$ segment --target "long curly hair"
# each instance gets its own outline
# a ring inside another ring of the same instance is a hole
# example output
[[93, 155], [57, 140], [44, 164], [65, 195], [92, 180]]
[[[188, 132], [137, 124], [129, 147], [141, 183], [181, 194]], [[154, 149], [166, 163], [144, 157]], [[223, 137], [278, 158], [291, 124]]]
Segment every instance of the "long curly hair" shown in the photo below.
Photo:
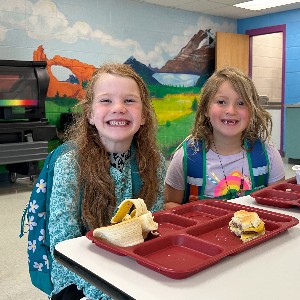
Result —
[[211, 146], [213, 133], [213, 129], [209, 119], [206, 115], [207, 115], [212, 100], [216, 94], [221, 84], [227, 81], [231, 83], [234, 89], [241, 97], [245, 102], [250, 112], [250, 120], [248, 125], [242, 134], [241, 146], [244, 147], [243, 143], [245, 139], [250, 142], [249, 151], [251, 149], [255, 140], [259, 138], [263, 141], [269, 140], [270, 138], [272, 127], [272, 119], [270, 114], [260, 105], [258, 93], [252, 80], [237, 68], [227, 67], [216, 71], [215, 71], [209, 79], [207, 80], [202, 89], [200, 101], [197, 110], [191, 136], [192, 143], [198, 140], [205, 140], [207, 151]]
[[135, 145], [137, 162], [140, 176], [143, 184], [138, 196], [144, 200], [148, 208], [152, 207], [157, 197], [159, 188], [159, 184], [157, 176], [157, 170], [161, 161], [161, 155], [156, 141], [157, 121], [153, 106], [150, 99], [148, 90], [143, 80], [128, 64], [109, 63], [103, 65], [95, 71], [88, 83], [84, 98], [79, 101], [78, 106], [81, 108], [80, 113], [75, 116], [75, 122], [65, 131], [65, 139], [74, 142], [78, 151], [78, 191], [82, 198], [82, 216], [87, 226], [92, 229], [106, 225], [108, 225], [113, 214], [116, 204], [116, 200], [114, 188], [114, 182], [110, 175], [110, 160], [107, 151], [101, 141], [96, 127], [90, 124], [88, 120], [91, 112], [94, 94], [94, 86], [99, 77], [105, 73], [119, 76], [132, 78], [138, 85], [143, 108], [142, 112], [145, 119], [145, 124], [140, 127], [132, 140]]

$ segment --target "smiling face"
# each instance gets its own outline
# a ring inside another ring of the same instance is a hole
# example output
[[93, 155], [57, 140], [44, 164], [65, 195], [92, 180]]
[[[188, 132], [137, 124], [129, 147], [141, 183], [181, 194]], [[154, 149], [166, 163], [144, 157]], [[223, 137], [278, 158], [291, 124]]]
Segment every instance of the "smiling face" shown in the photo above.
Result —
[[110, 152], [119, 153], [127, 151], [130, 147], [134, 135], [145, 121], [143, 114], [143, 106], [138, 85], [135, 80], [129, 77], [124, 77], [105, 73], [98, 78], [94, 86], [93, 93], [94, 97], [93, 98], [92, 108], [89, 119], [90, 124], [95, 125], [98, 131], [101, 140], [107, 151]]
[[227, 141], [232, 140], [236, 140], [241, 139], [242, 133], [247, 127], [249, 123], [250, 119], [250, 114], [249, 109], [245, 101], [241, 97], [234, 89], [232, 85], [229, 81], [224, 81], [220, 86], [215, 95], [211, 100], [208, 111], [206, 115], [210, 120], [210, 122], [213, 128], [213, 134], [215, 139], [220, 139], [221, 141], [226, 138]]

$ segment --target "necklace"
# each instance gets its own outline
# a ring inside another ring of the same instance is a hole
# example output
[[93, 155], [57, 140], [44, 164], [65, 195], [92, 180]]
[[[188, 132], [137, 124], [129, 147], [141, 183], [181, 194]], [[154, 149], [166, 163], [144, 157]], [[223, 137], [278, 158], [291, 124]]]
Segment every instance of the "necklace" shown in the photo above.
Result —
[[242, 165], [242, 174], [239, 189], [237, 192], [233, 193], [229, 187], [226, 174], [222, 163], [221, 158], [216, 147], [214, 140], [212, 142], [219, 160], [222, 170], [223, 174], [226, 184], [227, 190], [229, 194], [229, 199], [227, 196], [226, 198], [227, 200], [232, 199], [237, 197], [235, 196], [239, 197], [241, 196], [244, 186], [243, 168], [244, 156], [244, 152], [243, 150]]

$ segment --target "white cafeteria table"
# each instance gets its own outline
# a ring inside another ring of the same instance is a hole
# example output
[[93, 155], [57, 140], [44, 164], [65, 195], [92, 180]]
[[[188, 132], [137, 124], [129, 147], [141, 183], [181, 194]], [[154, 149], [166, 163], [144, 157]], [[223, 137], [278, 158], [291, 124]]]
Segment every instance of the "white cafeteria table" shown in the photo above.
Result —
[[[61, 242], [56, 246], [54, 255], [58, 261], [90, 282], [115, 299], [135, 299], [140, 300], [179, 299], [234, 300], [273, 299], [299, 299], [300, 295], [299, 281], [300, 277], [300, 226], [299, 224], [279, 234], [273, 238], [235, 255], [225, 257], [216, 264], [190, 277], [183, 279], [172, 279], [138, 264], [133, 258], [114, 254], [95, 245], [85, 236]], [[260, 205], [250, 195], [229, 201], [236, 203], [250, 206], [295, 217], [300, 219], [300, 207], [286, 209]]]

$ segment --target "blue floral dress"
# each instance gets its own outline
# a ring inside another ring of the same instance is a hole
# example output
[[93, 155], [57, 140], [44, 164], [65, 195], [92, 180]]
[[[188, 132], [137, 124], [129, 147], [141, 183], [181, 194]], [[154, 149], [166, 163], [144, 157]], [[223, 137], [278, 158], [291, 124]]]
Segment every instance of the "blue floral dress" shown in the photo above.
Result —
[[[75, 151], [69, 151], [58, 158], [55, 164], [52, 192], [50, 200], [49, 234], [50, 236], [50, 248], [52, 255], [55, 245], [59, 242], [81, 236], [81, 225], [78, 219], [78, 209], [74, 204], [73, 199], [76, 192], [76, 169], [77, 163]], [[54, 258], [53, 262], [51, 276], [54, 287], [53, 294], [56, 294], [71, 284], [75, 284], [78, 288], [82, 290], [86, 297], [92, 300], [107, 299], [111, 298], [83, 279], [60, 264]], [[117, 202], [116, 208], [126, 198], [133, 198], [132, 191], [131, 170], [130, 160], [126, 161], [122, 172], [113, 167], [110, 168], [110, 173], [114, 181], [116, 198]], [[160, 182], [159, 189], [159, 194], [157, 199], [151, 210], [153, 212], [163, 209], [163, 195], [164, 181], [166, 170], [164, 158], [162, 156], [162, 163], [157, 173]]]

